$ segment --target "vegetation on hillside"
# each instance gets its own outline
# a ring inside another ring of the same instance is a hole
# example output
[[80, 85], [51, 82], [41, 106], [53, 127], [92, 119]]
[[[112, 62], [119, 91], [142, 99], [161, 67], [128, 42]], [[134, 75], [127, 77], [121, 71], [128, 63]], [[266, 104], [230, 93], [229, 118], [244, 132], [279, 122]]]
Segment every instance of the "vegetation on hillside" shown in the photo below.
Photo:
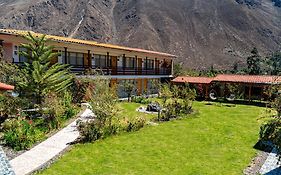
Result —
[[279, 51], [274, 52], [268, 56], [265, 57], [261, 56], [258, 49], [254, 47], [251, 51], [249, 56], [245, 58], [246, 65], [239, 62], [234, 62], [232, 69], [225, 69], [221, 70], [215, 69], [213, 65], [210, 68], [202, 70], [187, 69], [181, 64], [176, 63], [174, 66], [174, 75], [175, 77], [180, 76], [202, 76], [213, 77], [217, 75], [218, 74], [238, 74], [259, 75], [281, 75], [281, 52]]

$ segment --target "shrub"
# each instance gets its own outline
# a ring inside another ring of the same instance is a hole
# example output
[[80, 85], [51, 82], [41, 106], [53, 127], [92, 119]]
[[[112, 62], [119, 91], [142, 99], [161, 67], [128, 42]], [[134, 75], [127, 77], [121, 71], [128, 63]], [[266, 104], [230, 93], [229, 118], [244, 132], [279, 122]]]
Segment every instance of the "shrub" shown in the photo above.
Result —
[[162, 91], [161, 96], [163, 99], [163, 109], [158, 118], [159, 121], [168, 121], [174, 118], [177, 118], [187, 114], [190, 114], [192, 111], [192, 102], [195, 100], [196, 94], [195, 90], [190, 88], [187, 86], [177, 87], [179, 86], [172, 86], [170, 89], [168, 85], [163, 85], [162, 88], [161, 93]]
[[[261, 141], [269, 141], [279, 148], [279, 157], [280, 159], [281, 141], [281, 99], [280, 91], [280, 86], [273, 86], [269, 88], [267, 93], [270, 98], [272, 97], [271, 107], [275, 109], [276, 113], [271, 120], [261, 126], [259, 135]], [[272, 115], [271, 111], [268, 111], [270, 115]]]
[[167, 84], [163, 84], [160, 88], [160, 93], [159, 93], [161, 98], [162, 98], [165, 104], [166, 100], [173, 97], [173, 92], [171, 90], [169, 85]]
[[127, 121], [127, 123], [125, 129], [126, 132], [130, 132], [137, 131], [144, 127], [146, 123], [147, 122], [145, 118], [141, 117], [137, 117], [139, 118], [136, 118], [130, 121]]
[[32, 105], [31, 104], [27, 99], [20, 97], [11, 97], [10, 95], [6, 94], [0, 94], [0, 124], [6, 120], [6, 119], [10, 117], [14, 117], [20, 111], [23, 109], [28, 108]]
[[69, 92], [65, 92], [63, 96], [61, 97], [54, 93], [49, 93], [44, 100], [44, 101], [41, 108], [41, 113], [49, 129], [49, 130], [56, 129], [60, 128], [62, 122], [76, 115], [78, 111], [79, 108], [78, 108], [74, 105], [71, 103], [72, 99], [72, 97], [70, 93]]
[[281, 148], [281, 120], [279, 119], [274, 119], [265, 124], [261, 126], [260, 133], [260, 139], [264, 141], [270, 141], [274, 144], [280, 148]]
[[91, 99], [92, 94], [91, 94], [94, 90], [94, 80], [89, 78], [77, 78], [74, 80], [73, 87], [72, 85], [71, 89], [73, 93], [73, 102], [75, 103], [79, 103], [83, 102], [88, 101]]
[[61, 98], [59, 98], [56, 94], [52, 93], [49, 93], [45, 98], [43, 103], [42, 106], [42, 112], [41, 110], [42, 115], [45, 120], [45, 121], [48, 126], [49, 130], [59, 128], [61, 124], [63, 115], [65, 114], [66, 109]]
[[43, 136], [44, 138], [44, 133], [38, 129], [34, 125], [32, 120], [27, 120], [20, 117], [16, 119], [9, 119], [3, 123], [2, 127], [4, 135], [3, 134], [3, 138], [4, 140], [6, 145], [16, 150], [22, 150], [30, 148], [32, 145], [38, 141], [42, 140]]
[[81, 138], [80, 136], [81, 141], [86, 142], [90, 142], [106, 138], [110, 136], [119, 134], [121, 132], [132, 132], [137, 131], [144, 127], [146, 123], [146, 119], [142, 117], [139, 117], [128, 121], [127, 120], [123, 123], [119, 122], [121, 121], [116, 121], [112, 123], [109, 125], [105, 125], [98, 120], [91, 120], [86, 122], [80, 121], [82, 122], [78, 122], [78, 130], [80, 134]]
[[188, 104], [185, 100], [177, 99], [169, 99], [164, 105], [164, 110], [162, 110], [159, 121], [168, 121], [174, 118], [178, 118], [182, 116], [183, 114], [187, 114], [191, 113], [192, 109], [189, 103]]
[[132, 102], [143, 104], [148, 104], [152, 102], [151, 99], [147, 98], [143, 96], [138, 96], [140, 97], [134, 97], [132, 98]]
[[119, 110], [117, 106], [117, 101], [116, 89], [110, 88], [108, 80], [97, 77], [94, 82], [94, 89], [91, 94], [90, 103], [94, 112], [95, 112], [96, 118], [92, 120], [85, 122], [80, 122], [78, 125], [78, 129], [81, 137], [81, 141], [85, 142], [89, 142], [105, 138], [112, 135], [115, 135], [122, 131], [129, 132], [138, 130], [145, 125], [145, 120], [141, 118], [135, 119], [136, 120], [126, 122], [124, 127], [119, 119]]
[[1, 60], [0, 61], [0, 82], [9, 84], [11, 85], [15, 85], [16, 91], [21, 92], [22, 88], [25, 88], [27, 84], [26, 70], [20, 68], [18, 65]]
[[128, 80], [124, 81], [122, 81], [124, 82], [120, 85], [124, 91], [127, 95], [128, 101], [129, 102], [131, 101], [131, 97], [135, 90], [136, 90], [135, 87], [134, 81]]
[[106, 125], [101, 124], [98, 120], [90, 120], [92, 121], [84, 122], [80, 122], [78, 125], [78, 130], [80, 134], [81, 138], [80, 139], [84, 142], [90, 142], [105, 138], [109, 136], [118, 134], [120, 126], [116, 124]]
[[95, 113], [96, 117], [94, 121], [87, 122], [85, 123], [81, 122], [79, 125], [79, 130], [81, 137], [82, 141], [94, 141], [98, 139], [106, 137], [109, 135], [116, 134], [119, 127], [116, 124], [118, 120], [117, 115], [118, 111], [119, 111], [116, 105], [117, 101], [117, 97], [115, 89], [109, 87], [109, 82], [107, 79], [103, 79], [100, 77], [98, 75], [94, 81], [94, 87], [95, 87], [91, 93], [90, 94], [90, 103], [92, 107], [92, 109]]
[[64, 119], [68, 119], [73, 117], [74, 116], [78, 114], [80, 108], [76, 106], [76, 105], [72, 103], [73, 101], [73, 97], [71, 93], [67, 91], [65, 93], [64, 91], [63, 100], [63, 105], [66, 109], [64, 115]]

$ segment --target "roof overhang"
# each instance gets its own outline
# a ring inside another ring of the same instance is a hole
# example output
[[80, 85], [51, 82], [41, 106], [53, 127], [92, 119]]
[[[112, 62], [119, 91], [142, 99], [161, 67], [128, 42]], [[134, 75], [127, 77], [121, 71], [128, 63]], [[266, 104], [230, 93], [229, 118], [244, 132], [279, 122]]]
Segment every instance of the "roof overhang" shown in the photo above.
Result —
[[[90, 41], [77, 39], [64, 37], [52, 35], [45, 35], [47, 39], [51, 40], [51, 41], [69, 44], [83, 45], [88, 46], [93, 46], [97, 47], [106, 48], [124, 51], [129, 52], [134, 52], [146, 54], [155, 56], [156, 57], [166, 57], [172, 59], [177, 57], [176, 55], [160, 52], [148, 50], [143, 49], [126, 47], [117, 45], [102, 43], [101, 43], [94, 41]], [[19, 36], [23, 37], [28, 35], [28, 32], [37, 37], [43, 36], [45, 34], [37, 33], [36, 33], [32, 31], [17, 30], [5, 29], [0, 29], [0, 34], [6, 35]]]
[[175, 78], [172, 82], [177, 83], [182, 83], [201, 84], [208, 84], [217, 82], [218, 83], [233, 83], [242, 84], [246, 84], [269, 85], [276, 85], [281, 84], [281, 76], [276, 76], [256, 75], [236, 75], [224, 74], [220, 74], [215, 77], [189, 77], [191, 76], [179, 77]]
[[0, 82], [0, 90], [3, 91], [13, 90], [16, 88], [14, 86], [8, 85]]

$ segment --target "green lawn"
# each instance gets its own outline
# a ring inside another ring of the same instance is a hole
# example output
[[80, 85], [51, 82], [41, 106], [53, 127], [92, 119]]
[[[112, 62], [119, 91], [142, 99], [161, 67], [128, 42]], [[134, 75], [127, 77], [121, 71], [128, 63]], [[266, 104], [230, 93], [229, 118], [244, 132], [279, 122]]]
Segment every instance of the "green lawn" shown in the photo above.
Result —
[[122, 102], [117, 105], [119, 107], [120, 111], [119, 113], [121, 118], [125, 118], [130, 119], [136, 117], [141, 116], [145, 118], [150, 119], [154, 118], [158, 115], [152, 114], [140, 113], [136, 111], [136, 109], [142, 106], [144, 107], [148, 105], [146, 105], [135, 103]]
[[[68, 153], [55, 163], [48, 169], [39, 174], [63, 175], [104, 174], [118, 174], [122, 175], [127, 174], [151, 175], [158, 174], [181, 174], [186, 175], [190, 174], [197, 175], [207, 174], [226, 175], [232, 175], [242, 174], [243, 169], [247, 166], [255, 155], [256, 151], [252, 148], [257, 141], [260, 122], [259, 117], [262, 113], [263, 109], [258, 107], [240, 105], [235, 107], [231, 107], [214, 105], [206, 105], [206, 102], [194, 102], [194, 108], [200, 112], [195, 116], [181, 120], [173, 121], [161, 124], [157, 126], [149, 126], [137, 132], [124, 134], [106, 139], [92, 144], [77, 145]], [[133, 115], [137, 114], [133, 112]]]

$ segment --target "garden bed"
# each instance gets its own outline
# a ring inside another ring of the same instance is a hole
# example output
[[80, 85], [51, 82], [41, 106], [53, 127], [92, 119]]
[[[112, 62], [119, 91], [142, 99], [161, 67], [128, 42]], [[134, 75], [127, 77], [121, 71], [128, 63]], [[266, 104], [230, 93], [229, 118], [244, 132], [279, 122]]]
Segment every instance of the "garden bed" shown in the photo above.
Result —
[[63, 128], [69, 124], [73, 122], [78, 118], [79, 118], [83, 110], [78, 114], [74, 116], [77, 116], [75, 117], [71, 117], [70, 119], [63, 121], [63, 122], [60, 128], [53, 130], [52, 130], [44, 135], [44, 139], [41, 140], [33, 144], [32, 147], [29, 148], [25, 150], [18, 150], [18, 151], [12, 148], [0, 143], [0, 145], [3, 149], [9, 161], [10, 160], [11, 160], [27, 151], [31, 149], [45, 140], [54, 135]]

